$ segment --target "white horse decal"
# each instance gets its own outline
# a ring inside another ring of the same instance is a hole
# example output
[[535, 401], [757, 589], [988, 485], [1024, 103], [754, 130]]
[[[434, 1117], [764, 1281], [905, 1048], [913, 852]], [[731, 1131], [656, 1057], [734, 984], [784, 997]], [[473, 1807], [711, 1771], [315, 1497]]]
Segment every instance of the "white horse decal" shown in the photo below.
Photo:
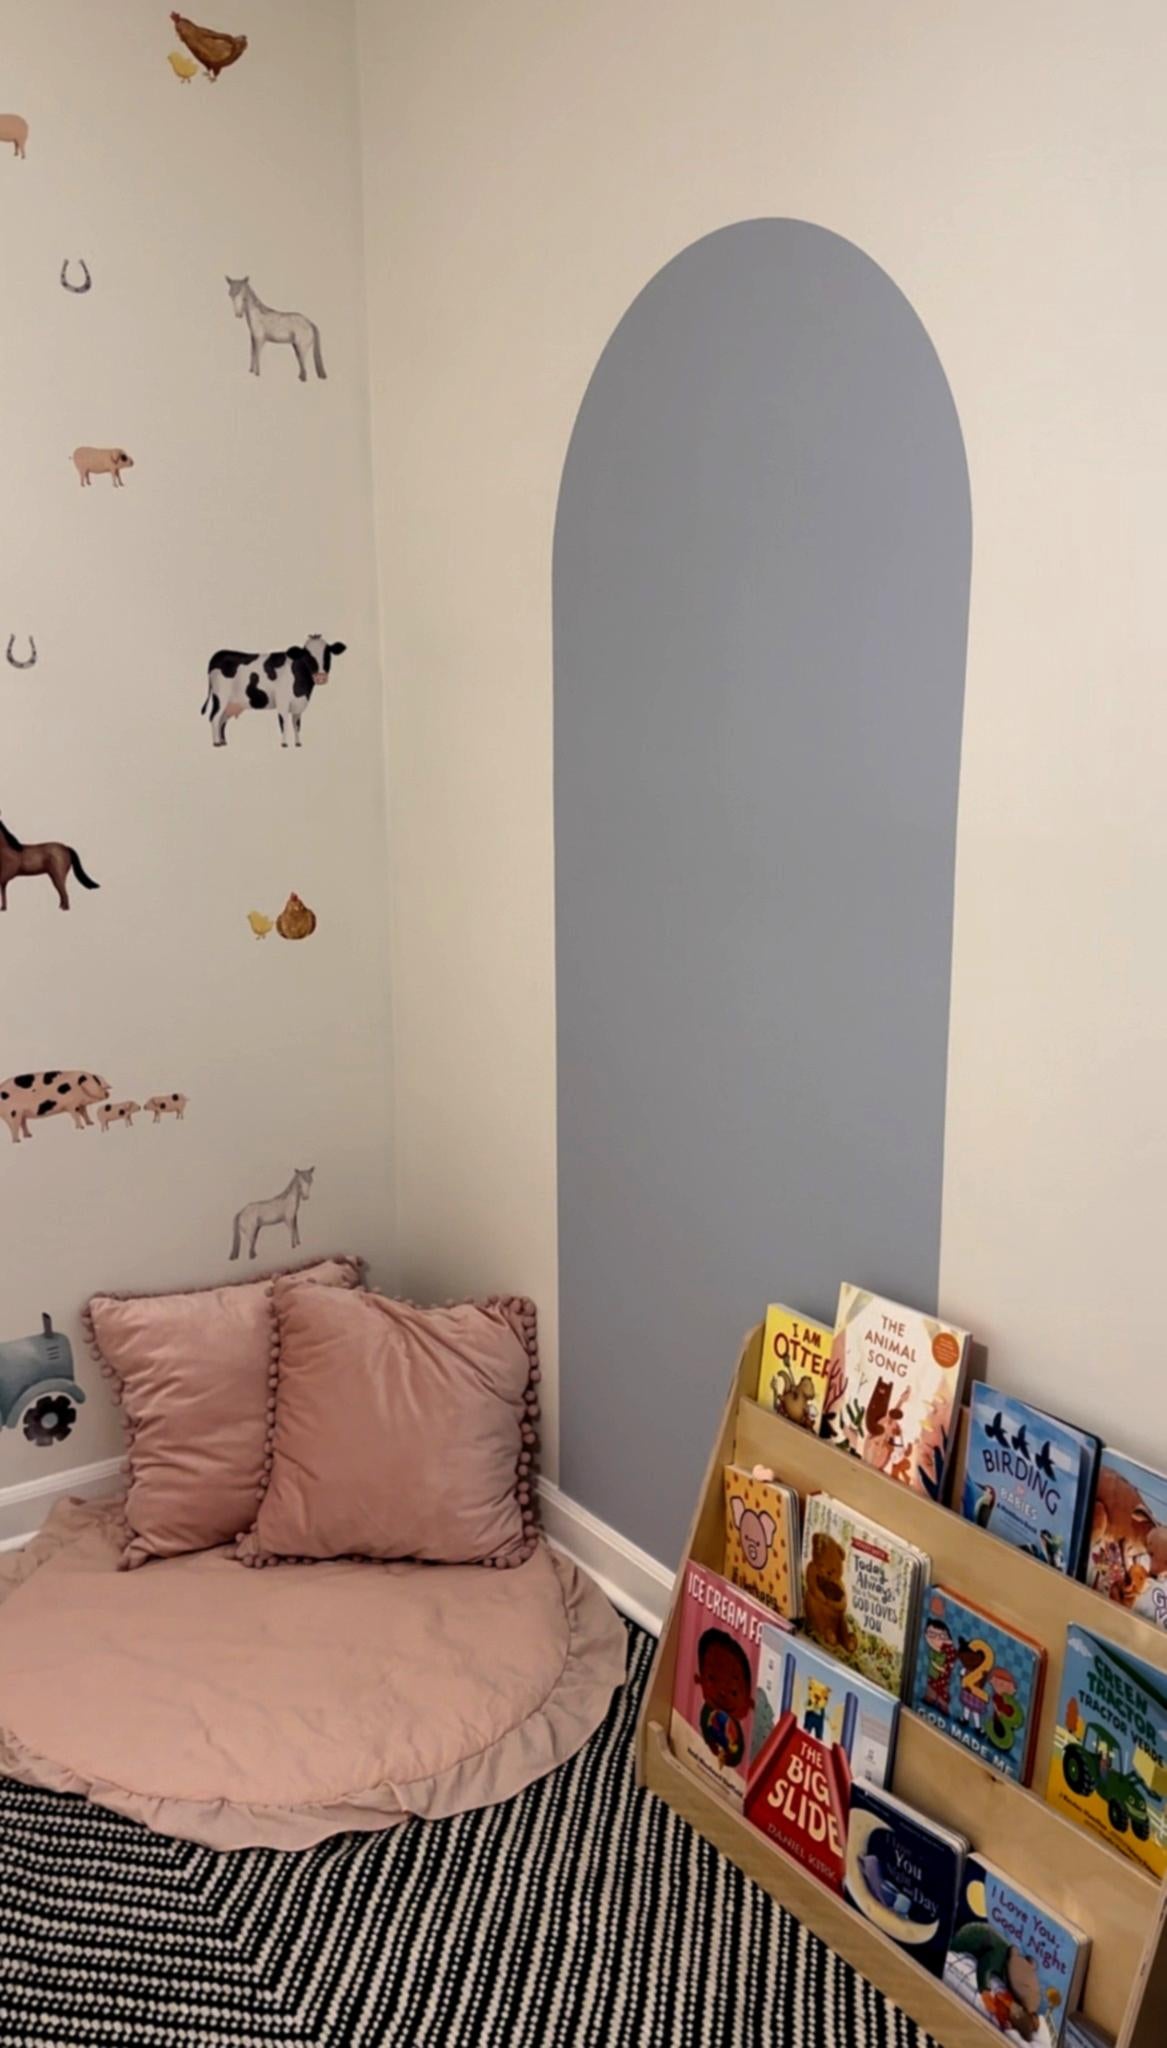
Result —
[[299, 1246], [298, 1210], [301, 1202], [309, 1198], [315, 1167], [307, 1169], [296, 1168], [286, 1188], [273, 1197], [246, 1205], [235, 1215], [230, 1259], [235, 1261], [240, 1255], [242, 1238], [246, 1237], [249, 1259], [255, 1259], [257, 1239], [261, 1229], [283, 1223], [288, 1226], [293, 1249]]
[[238, 279], [226, 278], [236, 318], [246, 318], [250, 333], [250, 372], [259, 377], [261, 350], [266, 343], [289, 344], [294, 348], [299, 368], [299, 381], [307, 381], [306, 366], [310, 350], [318, 379], [327, 377], [322, 356], [320, 334], [316, 323], [303, 314], [276, 310], [266, 305], [255, 292], [248, 277]]

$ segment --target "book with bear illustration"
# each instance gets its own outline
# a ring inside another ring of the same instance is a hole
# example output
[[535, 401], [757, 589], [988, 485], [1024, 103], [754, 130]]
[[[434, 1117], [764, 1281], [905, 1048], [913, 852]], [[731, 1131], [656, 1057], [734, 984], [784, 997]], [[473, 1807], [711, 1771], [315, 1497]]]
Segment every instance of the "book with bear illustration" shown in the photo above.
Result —
[[725, 1576], [779, 1614], [796, 1619], [800, 1609], [800, 1576], [799, 1497], [793, 1488], [776, 1479], [768, 1467], [727, 1465], [724, 1469], [726, 1514], [725, 1531]]
[[915, 1547], [828, 1494], [814, 1494], [807, 1500], [804, 1517], [802, 1560], [802, 1608], [805, 1630], [820, 1646], [898, 1698], [903, 1696], [913, 1668], [920, 1595], [928, 1576], [929, 1560]]
[[793, 1422], [816, 1433], [821, 1432], [827, 1405], [830, 1360], [834, 1333], [829, 1327], [803, 1316], [779, 1303], [768, 1306], [763, 1333], [761, 1366], [757, 1390], [758, 1402]]
[[1130, 1859], [1139, 1862], [1161, 1880], [1167, 1873], [1167, 1680], [1161, 1672], [1074, 1624], [1068, 1628], [1058, 1713], [1047, 1783], [1048, 1801]]
[[829, 1434], [866, 1464], [935, 1501], [943, 1498], [952, 1438], [961, 1403], [968, 1359], [969, 1332], [844, 1282], [840, 1290], [836, 1327], [836, 1343], [842, 1394], [829, 1416]]
[[1162, 1628], [1167, 1628], [1167, 1476], [1108, 1447], [1102, 1451], [1093, 1504], [1086, 1573], [1088, 1584], [1106, 1598]]
[[883, 1787], [891, 1773], [898, 1719], [898, 1703], [885, 1692], [799, 1637], [769, 1621], [763, 1626], [757, 1674], [753, 1753], [743, 1809], [746, 1820], [841, 1896], [843, 1889], [851, 1784], [859, 1779]]
[[909, 1952], [917, 1963], [937, 1977], [942, 1975], [954, 1925], [968, 1843], [963, 1835], [937, 1824], [889, 1792], [856, 1781], [851, 1786], [844, 1897], [879, 1930]]
[[740, 1806], [752, 1749], [757, 1670], [763, 1624], [781, 1625], [770, 1610], [710, 1569], [691, 1560], [685, 1565], [670, 1730], [672, 1750], [723, 1798]]
[[1070, 1577], [1077, 1576], [1087, 1529], [1100, 1440], [1022, 1401], [981, 1383], [972, 1389], [967, 1453], [961, 1511], [965, 1518]]
[[965, 1867], [957, 1915], [943, 1971], [944, 1983], [979, 2013], [1004, 2039], [1033, 2048], [1060, 2048], [1068, 2014], [1079, 2002], [1091, 1944], [1081, 1930], [1052, 1912], [997, 1867], [972, 1854]]
[[1044, 1648], [971, 1602], [935, 1585], [927, 1593], [920, 1631], [910, 1704], [917, 1714], [980, 1756], [995, 1769], [1023, 1784], [1028, 1782], [1039, 1719], [1046, 1660]]

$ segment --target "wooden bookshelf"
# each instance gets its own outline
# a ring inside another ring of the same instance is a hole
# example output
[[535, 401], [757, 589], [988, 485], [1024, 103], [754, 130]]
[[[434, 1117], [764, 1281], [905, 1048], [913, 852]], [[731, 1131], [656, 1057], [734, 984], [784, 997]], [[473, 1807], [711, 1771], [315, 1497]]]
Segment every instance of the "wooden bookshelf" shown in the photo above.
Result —
[[721, 1801], [672, 1754], [668, 1740], [684, 1564], [691, 1558], [720, 1571], [724, 1552], [724, 1463], [766, 1464], [802, 1495], [827, 1490], [920, 1547], [931, 1558], [931, 1576], [1043, 1643], [1049, 1658], [1031, 1790], [1018, 1786], [906, 1709], [902, 1709], [892, 1788], [920, 1810], [964, 1833], [978, 1850], [1091, 1935], [1092, 1949], [1083, 2002], [1086, 2015], [1125, 2048], [1163, 2048], [1167, 2038], [1167, 1886], [1048, 1806], [1042, 1798], [1055, 1727], [1067, 1625], [1074, 1620], [1162, 1670], [1167, 1678], [1167, 1636], [943, 1507], [932, 1503], [758, 1405], [753, 1397], [761, 1360], [761, 1326], [746, 1339], [712, 1450], [638, 1724], [638, 1777], [945, 2048], [989, 2048], [1001, 2036], [968, 2005]]

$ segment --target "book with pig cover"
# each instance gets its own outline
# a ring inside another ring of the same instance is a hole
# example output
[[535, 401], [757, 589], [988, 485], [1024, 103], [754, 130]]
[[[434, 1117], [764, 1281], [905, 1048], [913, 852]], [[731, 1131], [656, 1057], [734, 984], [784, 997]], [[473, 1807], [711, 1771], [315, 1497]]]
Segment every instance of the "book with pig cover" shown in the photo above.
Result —
[[799, 1530], [800, 1514], [798, 1493], [763, 1466], [749, 1468], [731, 1464], [724, 1467], [726, 1516], [725, 1531], [725, 1577], [783, 1616], [796, 1619], [800, 1606]]
[[851, 1787], [856, 1779], [883, 1788], [891, 1771], [898, 1720], [898, 1704], [889, 1694], [820, 1651], [816, 1646], [768, 1621], [762, 1630], [757, 1679], [753, 1762], [748, 1775], [743, 1812], [747, 1821], [839, 1895], [843, 1894]]

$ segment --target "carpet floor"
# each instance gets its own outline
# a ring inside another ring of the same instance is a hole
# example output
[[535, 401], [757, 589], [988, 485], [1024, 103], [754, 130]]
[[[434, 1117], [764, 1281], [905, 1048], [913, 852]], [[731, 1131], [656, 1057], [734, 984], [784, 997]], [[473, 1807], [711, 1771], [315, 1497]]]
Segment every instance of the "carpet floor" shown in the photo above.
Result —
[[629, 1626], [629, 1679], [602, 1728], [578, 1757], [510, 1803], [441, 1823], [413, 1823], [376, 1836], [341, 1836], [309, 1852], [216, 1852], [163, 1838], [79, 1800], [0, 1781], [0, 2044], [12, 2048], [348, 2048], [750, 2048], [928, 2048], [924, 2035], [633, 1781], [633, 1730], [654, 1644]]

